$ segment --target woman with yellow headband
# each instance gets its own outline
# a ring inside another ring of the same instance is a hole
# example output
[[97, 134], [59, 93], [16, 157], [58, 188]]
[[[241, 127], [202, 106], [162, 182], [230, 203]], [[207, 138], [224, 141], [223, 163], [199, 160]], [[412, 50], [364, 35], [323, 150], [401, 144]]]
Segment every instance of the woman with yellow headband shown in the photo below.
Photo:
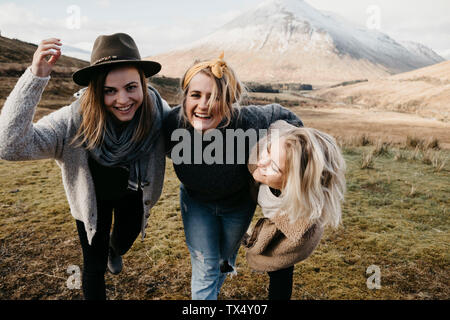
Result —
[[[251, 195], [252, 178], [247, 169], [247, 161], [251, 148], [259, 137], [261, 129], [268, 129], [270, 124], [278, 120], [285, 120], [297, 126], [303, 125], [300, 119], [292, 112], [276, 104], [261, 106], [239, 106], [241, 98], [245, 89], [230, 66], [224, 61], [222, 54], [218, 59], [197, 63], [187, 70], [181, 81], [184, 97], [181, 105], [173, 108], [165, 120], [164, 125], [168, 155], [172, 158], [175, 171], [180, 181], [180, 204], [187, 245], [190, 251], [192, 268], [191, 293], [194, 300], [217, 299], [221, 287], [228, 273], [235, 272], [235, 260], [241, 241], [252, 219], [256, 206], [256, 201]], [[253, 132], [256, 139], [241, 138], [245, 135], [251, 136]], [[240, 138], [243, 144], [236, 143]]]

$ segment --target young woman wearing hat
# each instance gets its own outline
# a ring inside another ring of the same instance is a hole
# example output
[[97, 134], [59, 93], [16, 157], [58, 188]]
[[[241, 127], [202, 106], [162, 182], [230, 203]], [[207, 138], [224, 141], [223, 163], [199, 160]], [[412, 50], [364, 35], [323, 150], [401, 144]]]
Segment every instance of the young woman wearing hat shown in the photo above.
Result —
[[[32, 64], [21, 77], [5, 103], [0, 116], [0, 159], [16, 161], [54, 158], [62, 171], [62, 177], [72, 216], [75, 218], [83, 253], [84, 262], [82, 284], [85, 299], [106, 299], [104, 275], [107, 267], [114, 275], [122, 270], [122, 255], [128, 251], [140, 232], [145, 236], [145, 229], [150, 210], [161, 194], [165, 168], [164, 140], [160, 133], [163, 117], [170, 109], [155, 89], [147, 85], [146, 78], [158, 73], [161, 67], [157, 62], [142, 61], [134, 40], [127, 34], [100, 35], [94, 43], [90, 66], [77, 71], [73, 76], [75, 83], [88, 87], [75, 102], [52, 113], [33, 124], [32, 119], [42, 93], [49, 80], [51, 71], [60, 56], [61, 40], [53, 38], [42, 41], [34, 54]], [[110, 237], [113, 210], [114, 214], [114, 226]]]
[[[272, 122], [281, 119], [289, 120], [298, 125], [303, 125], [295, 114], [277, 104], [262, 106], [248, 106], [240, 108], [238, 105], [243, 93], [243, 87], [232, 69], [223, 59], [223, 54], [220, 58], [198, 63], [187, 70], [181, 82], [184, 98], [181, 105], [173, 108], [164, 122], [164, 129], [167, 141], [168, 155], [172, 158], [175, 171], [180, 181], [180, 204], [187, 246], [190, 252], [192, 269], [191, 291], [192, 299], [216, 299], [227, 274], [235, 269], [235, 261], [241, 240], [247, 229], [253, 216], [256, 204], [251, 195], [250, 183], [252, 178], [247, 169], [246, 163], [251, 145], [250, 140], [245, 140], [244, 147], [236, 147], [234, 138], [227, 139], [227, 133], [234, 132], [238, 134], [250, 130], [259, 135], [259, 129], [267, 129]], [[223, 142], [216, 150], [213, 163], [203, 157], [217, 141], [210, 138], [204, 139], [200, 137], [201, 145], [196, 145], [199, 140], [197, 135], [205, 137], [212, 134]], [[189, 148], [184, 149], [181, 161], [178, 153], [181, 135], [190, 142]], [[229, 158], [234, 151], [233, 158]]]

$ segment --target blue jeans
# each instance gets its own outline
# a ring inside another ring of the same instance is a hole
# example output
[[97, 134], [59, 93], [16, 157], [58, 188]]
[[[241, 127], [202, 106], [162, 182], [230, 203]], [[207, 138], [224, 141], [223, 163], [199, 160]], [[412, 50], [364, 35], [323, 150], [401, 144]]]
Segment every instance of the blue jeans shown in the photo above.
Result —
[[192, 269], [191, 288], [192, 300], [216, 300], [217, 296], [229, 270], [224, 270], [227, 263], [235, 270], [235, 262], [242, 238], [248, 228], [254, 213], [256, 206], [255, 202], [250, 198], [242, 204], [231, 206], [226, 206], [211, 202], [200, 202], [189, 196], [181, 184], [180, 191], [180, 204], [187, 246], [190, 252]]

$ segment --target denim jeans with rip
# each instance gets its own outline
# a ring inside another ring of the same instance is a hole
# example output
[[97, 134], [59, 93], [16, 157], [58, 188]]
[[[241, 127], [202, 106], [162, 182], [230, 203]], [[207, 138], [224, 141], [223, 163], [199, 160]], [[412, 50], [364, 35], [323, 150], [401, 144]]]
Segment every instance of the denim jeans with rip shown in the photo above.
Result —
[[185, 233], [186, 243], [190, 252], [192, 269], [191, 288], [191, 295], [193, 300], [216, 300], [219, 294], [222, 285], [228, 273], [235, 272], [235, 260], [243, 237], [248, 228], [254, 213], [256, 205], [252, 198], [238, 205], [226, 206], [212, 202], [204, 203], [190, 197], [182, 185], [180, 191], [180, 198], [181, 210]]

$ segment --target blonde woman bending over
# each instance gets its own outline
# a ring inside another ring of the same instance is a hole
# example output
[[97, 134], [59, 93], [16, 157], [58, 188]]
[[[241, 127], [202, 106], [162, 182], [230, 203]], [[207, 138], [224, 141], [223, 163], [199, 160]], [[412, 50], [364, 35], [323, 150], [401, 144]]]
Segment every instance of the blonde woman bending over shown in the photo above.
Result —
[[251, 234], [244, 239], [244, 245], [248, 248], [246, 256], [248, 264], [253, 270], [267, 272], [270, 278], [269, 300], [287, 300], [291, 298], [294, 264], [309, 257], [322, 237], [324, 227], [329, 226], [337, 228], [341, 220], [341, 205], [345, 191], [345, 162], [335, 141], [331, 136], [312, 128], [299, 128], [282, 121], [277, 121], [270, 126], [268, 135], [259, 141], [251, 153], [248, 167], [255, 181], [259, 182], [258, 203], [261, 207], [264, 217], [257, 222]]

